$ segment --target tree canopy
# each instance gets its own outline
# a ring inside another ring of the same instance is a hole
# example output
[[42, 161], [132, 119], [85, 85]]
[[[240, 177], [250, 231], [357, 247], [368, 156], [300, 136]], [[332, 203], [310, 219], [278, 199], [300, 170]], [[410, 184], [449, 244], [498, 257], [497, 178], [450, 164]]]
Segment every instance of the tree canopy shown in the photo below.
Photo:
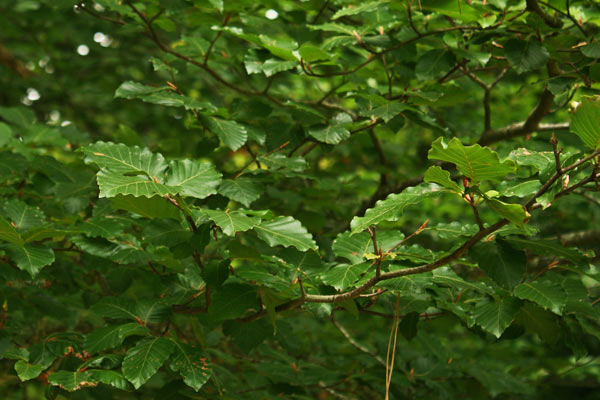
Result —
[[146, 399], [369, 399], [462, 398], [481, 399], [596, 398], [600, 385], [600, 169], [600, 4], [592, 0], [439, 0], [366, 1], [330, 0], [95, 0], [5, 0], [0, 7], [0, 369], [0, 395], [6, 399]]

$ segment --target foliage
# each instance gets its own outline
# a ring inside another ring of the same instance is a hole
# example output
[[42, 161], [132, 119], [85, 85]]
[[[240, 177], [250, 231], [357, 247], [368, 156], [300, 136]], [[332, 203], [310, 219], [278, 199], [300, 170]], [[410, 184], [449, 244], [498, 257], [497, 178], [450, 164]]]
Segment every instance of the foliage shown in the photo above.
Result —
[[255, 399], [398, 398], [558, 398], [575, 393], [581, 398], [596, 398], [600, 376], [599, 256], [600, 30], [600, 6], [594, 0], [455, 0], [387, 1], [103, 0], [81, 3], [65, 0], [7, 0], [0, 7], [0, 77], [0, 191], [0, 394], [7, 399], [35, 398], [114, 399], [152, 398]]

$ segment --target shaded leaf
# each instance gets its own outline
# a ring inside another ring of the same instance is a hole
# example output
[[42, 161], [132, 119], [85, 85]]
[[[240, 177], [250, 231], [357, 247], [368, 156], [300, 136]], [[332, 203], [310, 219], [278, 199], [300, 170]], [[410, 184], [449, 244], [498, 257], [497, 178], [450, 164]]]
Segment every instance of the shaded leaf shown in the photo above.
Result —
[[19, 360], [15, 363], [14, 368], [18, 376], [21, 381], [26, 381], [38, 377], [44, 369], [42, 365], [35, 364], [31, 364], [23, 360]]
[[116, 195], [110, 199], [112, 207], [116, 209], [126, 210], [148, 218], [164, 218], [179, 219], [180, 211], [174, 206], [161, 196], [143, 197], [136, 197], [132, 195]]
[[65, 390], [70, 392], [78, 390], [84, 387], [90, 387], [97, 386], [97, 382], [92, 377], [88, 371], [79, 372], [59, 370], [51, 373], [48, 377], [48, 382], [52, 385], [57, 386]]
[[509, 39], [504, 45], [505, 55], [515, 70], [518, 74], [543, 67], [549, 58], [549, 53], [547, 49], [537, 41], [533, 40], [526, 41], [515, 39]]
[[164, 337], [155, 337], [141, 340], [133, 347], [128, 350], [123, 361], [122, 368], [123, 376], [137, 389], [149, 380], [157, 371], [171, 354], [174, 346], [173, 341]]
[[513, 297], [506, 297], [489, 302], [477, 305], [472, 313], [476, 324], [480, 326], [486, 331], [499, 338], [507, 327], [509, 327], [521, 306], [521, 301]]
[[236, 318], [244, 314], [247, 310], [251, 308], [256, 310], [260, 308], [256, 288], [252, 286], [238, 283], [231, 283], [222, 286], [214, 295], [209, 310], [209, 315], [217, 320], [223, 320]]
[[227, 211], [227, 212], [218, 210], [202, 209], [203, 212], [216, 224], [221, 228], [226, 235], [231, 236], [236, 232], [241, 231], [246, 231], [256, 226], [256, 224], [260, 223], [260, 219], [249, 217], [238, 211]]
[[368, 252], [371, 248], [371, 238], [367, 232], [363, 232], [353, 235], [349, 232], [343, 232], [337, 236], [332, 245], [332, 249], [336, 256], [345, 258], [353, 264], [361, 263], [364, 259], [364, 254]]
[[499, 239], [493, 242], [483, 242], [479, 243], [471, 249], [470, 254], [477, 262], [480, 268], [484, 270], [489, 277], [500, 286], [507, 289], [511, 289], [518, 285], [524, 277], [526, 272], [527, 257], [523, 251], [514, 249], [510, 245]]
[[27, 244], [23, 246], [19, 246], [12, 244], [10, 244], [7, 249], [10, 256], [20, 269], [29, 273], [34, 278], [42, 268], [53, 263], [56, 258], [52, 249], [44, 246], [39, 245]]

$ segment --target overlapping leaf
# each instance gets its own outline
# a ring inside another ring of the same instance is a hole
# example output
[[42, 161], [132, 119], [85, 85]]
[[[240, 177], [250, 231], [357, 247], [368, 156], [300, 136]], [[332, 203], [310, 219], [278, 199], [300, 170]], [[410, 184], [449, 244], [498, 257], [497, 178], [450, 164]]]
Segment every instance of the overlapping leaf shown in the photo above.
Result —
[[181, 187], [180, 193], [184, 195], [202, 199], [217, 192], [217, 188], [221, 181], [221, 173], [217, 172], [213, 164], [209, 162], [203, 162], [195, 160], [183, 160], [179, 161], [170, 161], [166, 184], [172, 187]]
[[364, 217], [354, 217], [351, 223], [352, 233], [361, 232], [371, 225], [376, 224], [382, 221], [394, 221], [399, 219], [406, 207], [422, 202], [425, 198], [437, 196], [441, 194], [448, 193], [448, 191], [436, 185], [426, 184], [422, 184], [415, 187], [409, 187], [399, 194], [391, 194], [385, 200], [381, 200], [377, 202], [374, 208], [368, 209], [365, 213]]
[[478, 305], [474, 310], [473, 317], [477, 325], [481, 326], [486, 331], [498, 338], [501, 336], [504, 331], [512, 322], [519, 310], [521, 305], [521, 301], [513, 297], [505, 297], [486, 303]]
[[293, 218], [289, 217], [279, 217], [272, 220], [264, 221], [254, 227], [259, 237], [272, 246], [281, 245], [285, 247], [292, 246], [301, 251], [305, 251], [311, 249], [318, 249], [311, 235], [301, 223]]
[[456, 165], [459, 171], [465, 176], [469, 178], [475, 184], [485, 180], [499, 181], [508, 174], [515, 171], [514, 163], [510, 160], [501, 162], [497, 153], [490, 149], [479, 145], [464, 146], [458, 138], [453, 138], [448, 144], [442, 138], [438, 138], [432, 145], [428, 155], [430, 159], [435, 159], [450, 162]]
[[595, 150], [600, 146], [600, 101], [586, 98], [582, 102], [574, 111], [572, 115], [570, 128], [590, 149]]

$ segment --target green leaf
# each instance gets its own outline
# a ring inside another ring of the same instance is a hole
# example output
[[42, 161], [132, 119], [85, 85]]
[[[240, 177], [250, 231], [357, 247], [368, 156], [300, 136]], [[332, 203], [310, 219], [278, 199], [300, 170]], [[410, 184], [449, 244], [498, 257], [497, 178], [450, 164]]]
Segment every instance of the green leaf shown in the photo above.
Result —
[[12, 224], [2, 217], [0, 215], [0, 239], [9, 242], [18, 246], [23, 246], [24, 241], [19, 233], [15, 229]]
[[133, 347], [128, 350], [123, 361], [122, 370], [124, 377], [133, 384], [136, 389], [140, 387], [152, 377], [170, 355], [174, 346], [173, 341], [164, 337], [156, 337], [141, 340]]
[[539, 305], [543, 308], [549, 310], [558, 315], [562, 315], [562, 311], [565, 305], [566, 295], [561, 286], [550, 281], [545, 281], [535, 280], [537, 281], [523, 283], [517, 286], [514, 290], [515, 296], [525, 300], [529, 300]]
[[248, 138], [248, 131], [244, 126], [234, 121], [229, 121], [218, 118], [199, 116], [202, 122], [211, 132], [215, 133], [224, 144], [232, 150], [236, 151], [245, 144]]
[[187, 96], [182, 95], [175, 92], [171, 88], [166, 86], [158, 87], [148, 86], [130, 81], [128, 81], [121, 84], [115, 92], [115, 98], [139, 99], [145, 102], [166, 106], [175, 107], [183, 107], [187, 110], [202, 110], [206, 109], [211, 110], [215, 108], [210, 103], [202, 102]]
[[583, 264], [587, 262], [587, 257], [575, 248], [566, 248], [557, 240], [528, 239], [516, 237], [509, 237], [504, 240], [510, 243], [513, 247], [525, 250], [526, 249], [541, 256], [547, 256], [552, 255], [569, 260], [577, 264]]
[[530, 180], [509, 186], [509, 184], [502, 184], [496, 189], [499, 191], [501, 196], [512, 197], [517, 197], [521, 198], [528, 197], [536, 193], [540, 189], [541, 183], [537, 180]]
[[33, 111], [29, 108], [23, 106], [19, 107], [0, 107], [0, 117], [10, 123], [17, 126], [21, 127], [25, 127], [30, 125], [36, 121], [36, 117]]
[[210, 379], [212, 372], [207, 361], [206, 355], [198, 349], [186, 344], [172, 340], [174, 344], [174, 353], [170, 365], [171, 370], [175, 372], [179, 372], [185, 383], [196, 391], [199, 391], [202, 386]]
[[458, 138], [453, 138], [450, 142], [446, 144], [443, 138], [438, 138], [432, 145], [428, 155], [429, 159], [435, 159], [450, 162], [456, 165], [461, 174], [471, 179], [472, 183], [476, 184], [484, 180], [499, 181], [508, 174], [515, 171], [515, 164], [510, 160], [502, 161], [501, 163], [497, 153], [487, 147], [483, 147], [477, 144], [469, 146], [464, 146]]
[[331, 58], [329, 54], [321, 49], [321, 48], [315, 45], [308, 43], [303, 43], [298, 50], [298, 51], [302, 59], [310, 63], [315, 61], [322, 60], [328, 60]]
[[84, 348], [91, 354], [95, 354], [99, 352], [119, 346], [125, 338], [135, 335], [142, 336], [150, 335], [150, 330], [146, 327], [133, 322], [125, 324], [108, 326], [97, 329], [85, 336]]
[[255, 181], [255, 179], [242, 177], [237, 177], [239, 178], [223, 180], [218, 190], [218, 193], [240, 203], [247, 207], [249, 207], [251, 203], [259, 198], [264, 191], [264, 187]]
[[104, 317], [115, 319], [130, 319], [136, 321], [141, 321], [140, 317], [136, 313], [135, 303], [131, 300], [125, 297], [104, 297], [92, 306], [92, 311]]
[[385, 200], [381, 200], [376, 203], [374, 208], [368, 209], [365, 213], [364, 217], [354, 217], [351, 222], [352, 233], [361, 232], [371, 225], [376, 224], [382, 221], [396, 221], [401, 217], [405, 208], [411, 205], [417, 204], [429, 197], [433, 197], [448, 192], [436, 185], [426, 184], [423, 184], [405, 189], [402, 193], [389, 195]]
[[52, 373], [48, 376], [48, 381], [51, 385], [59, 387], [67, 391], [72, 392], [80, 389], [84, 387], [92, 387], [97, 386], [97, 382], [92, 377], [88, 371], [78, 372], [60, 370]]
[[414, 338], [417, 334], [417, 330], [419, 319], [419, 313], [415, 312], [410, 312], [403, 317], [398, 326], [398, 329], [405, 339], [409, 341]]
[[509, 204], [493, 198], [486, 198], [486, 203], [491, 209], [504, 218], [505, 218], [523, 230], [525, 228], [525, 224], [531, 215], [526, 211], [525, 207], [519, 204]]
[[13, 137], [12, 128], [11, 130], [10, 126], [4, 123], [0, 122], [0, 146], [3, 146], [7, 144]]
[[203, 209], [202, 210], [207, 216], [220, 227], [226, 235], [231, 236], [236, 232], [241, 231], [246, 231], [254, 227], [261, 220], [257, 218], [251, 218], [238, 211], [228, 211], [226, 212], [217, 210]]
[[343, 232], [337, 236], [332, 245], [332, 249], [336, 256], [345, 258], [353, 264], [361, 263], [364, 259], [364, 254], [369, 252], [369, 249], [372, 248], [370, 235], [366, 232], [362, 232], [358, 234], [352, 235], [351, 232]]
[[424, 182], [431, 183], [436, 183], [454, 192], [458, 193], [462, 193], [462, 189], [455, 182], [451, 180], [449, 171], [444, 170], [438, 166], [429, 167], [424, 176]]
[[353, 5], [345, 7], [337, 11], [331, 18], [331, 20], [335, 20], [347, 16], [361, 14], [373, 11], [377, 9], [382, 3], [378, 1], [374, 2], [370, 2], [364, 3], [358, 6]]
[[111, 217], [93, 216], [76, 227], [87, 235], [85, 236], [94, 237], [113, 238], [118, 236], [123, 233], [123, 231], [127, 224], [121, 220]]
[[93, 381], [109, 385], [122, 390], [132, 391], [133, 389], [132, 385], [130, 384], [120, 372], [112, 370], [105, 370], [91, 369], [86, 371], [89, 375]]
[[214, 295], [209, 310], [209, 315], [216, 320], [224, 320], [237, 318], [245, 313], [249, 309], [260, 309], [256, 288], [250, 285], [235, 283], [229, 283], [221, 287]]
[[586, 57], [591, 58], [596, 58], [594, 59], [600, 58], [600, 43], [596, 42], [592, 42], [581, 48], [581, 51]]
[[470, 252], [471, 256], [476, 260], [480, 268], [495, 282], [502, 287], [509, 290], [513, 288], [521, 282], [525, 275], [526, 271], [527, 258], [524, 252], [513, 248], [509, 244], [499, 239], [493, 242], [482, 242], [473, 247]]
[[165, 218], [178, 219], [180, 215], [180, 211], [176, 207], [161, 196], [143, 197], [136, 197], [132, 195], [117, 195], [110, 200], [112, 207], [116, 209], [125, 210], [149, 218]]
[[366, 262], [366, 263], [350, 265], [346, 264], [340, 264], [332, 268], [320, 276], [323, 282], [334, 287], [339, 291], [343, 291], [354, 284], [370, 267], [371, 263]]
[[15, 363], [14, 368], [18, 376], [21, 381], [25, 381], [33, 379], [39, 376], [44, 369], [42, 365], [31, 364], [23, 360], [19, 360]]
[[137, 301], [135, 309], [140, 321], [137, 322], [146, 325], [150, 323], [159, 323], [167, 321], [171, 315], [171, 307], [162, 298], [151, 298]]
[[477, 305], [474, 310], [473, 315], [476, 324], [480, 326], [486, 331], [492, 334], [497, 338], [499, 338], [507, 327], [511, 324], [514, 318], [518, 312], [521, 306], [521, 301], [513, 297], [506, 297], [489, 302]]
[[352, 122], [351, 118], [348, 114], [340, 113], [335, 116], [330, 122], [330, 124], [323, 127], [313, 127], [308, 130], [309, 135], [322, 142], [330, 144], [337, 144], [350, 137], [350, 132], [344, 126]]
[[175, 195], [183, 191], [183, 188], [178, 186], [170, 186], [156, 182], [147, 177], [141, 175], [133, 176], [120, 175], [111, 171], [100, 171], [97, 175], [97, 180], [100, 191], [99, 197], [109, 198], [121, 195], [130, 195], [136, 197], [143, 196], [149, 198], [155, 196]]
[[167, 164], [163, 156], [159, 153], [153, 153], [147, 148], [141, 148], [137, 146], [127, 146], [123, 144], [118, 144], [100, 141], [82, 148], [82, 150], [86, 156], [86, 163], [94, 163], [101, 169], [108, 169], [117, 174], [144, 174], [150, 178], [154, 178], [161, 184], [164, 179], [164, 173], [167, 168]]
[[518, 74], [543, 67], [549, 59], [549, 51], [542, 45], [534, 40], [525, 41], [516, 39], [509, 39], [504, 45], [505, 54], [508, 60], [512, 65], [514, 69]]
[[172, 161], [169, 165], [169, 169], [166, 181], [166, 184], [175, 187], [181, 187], [181, 194], [201, 199], [213, 194], [217, 193], [217, 188], [221, 182], [221, 178], [222, 174], [216, 170], [214, 165], [209, 162], [203, 162], [195, 160], [183, 160], [181, 161]]
[[39, 208], [30, 206], [26, 203], [17, 199], [11, 199], [4, 204], [5, 215], [11, 220], [13, 227], [20, 231], [25, 231], [39, 226], [45, 223], [46, 218], [44, 213]]
[[442, 49], [435, 49], [423, 54], [418, 60], [415, 69], [416, 77], [421, 81], [425, 81], [438, 79], [446, 74], [454, 67], [456, 59], [453, 53]]
[[361, 112], [361, 115], [369, 116], [369, 117], [377, 119], [383, 119], [384, 122], [387, 123], [400, 113], [408, 108], [405, 104], [398, 101], [393, 102], [388, 102], [385, 104], [368, 111]]
[[262, 64], [261, 69], [265, 76], [270, 77], [274, 75], [279, 72], [286, 71], [294, 68], [299, 65], [297, 60], [291, 61], [283, 61], [275, 59], [268, 59]]
[[14, 244], [7, 245], [7, 250], [12, 260], [16, 263], [18, 268], [29, 273], [32, 278], [36, 276], [42, 268], [53, 263], [56, 258], [52, 249], [44, 246], [39, 245], [27, 244], [23, 246], [19, 246]]
[[460, 290], [472, 290], [491, 295], [495, 292], [490, 287], [481, 282], [477, 282], [465, 280], [450, 269], [438, 269], [433, 271], [433, 282], [439, 285], [444, 285], [448, 286], [453, 287]]
[[272, 220], [262, 222], [254, 228], [260, 238], [266, 242], [271, 246], [281, 245], [285, 247], [292, 246], [301, 251], [312, 249], [316, 250], [317, 246], [312, 237], [312, 236], [300, 222], [291, 217], [278, 217]]
[[571, 118], [570, 130], [578, 136], [584, 143], [588, 147], [593, 150], [600, 148], [600, 101], [587, 98], [585, 98], [579, 106], [574, 111]]

